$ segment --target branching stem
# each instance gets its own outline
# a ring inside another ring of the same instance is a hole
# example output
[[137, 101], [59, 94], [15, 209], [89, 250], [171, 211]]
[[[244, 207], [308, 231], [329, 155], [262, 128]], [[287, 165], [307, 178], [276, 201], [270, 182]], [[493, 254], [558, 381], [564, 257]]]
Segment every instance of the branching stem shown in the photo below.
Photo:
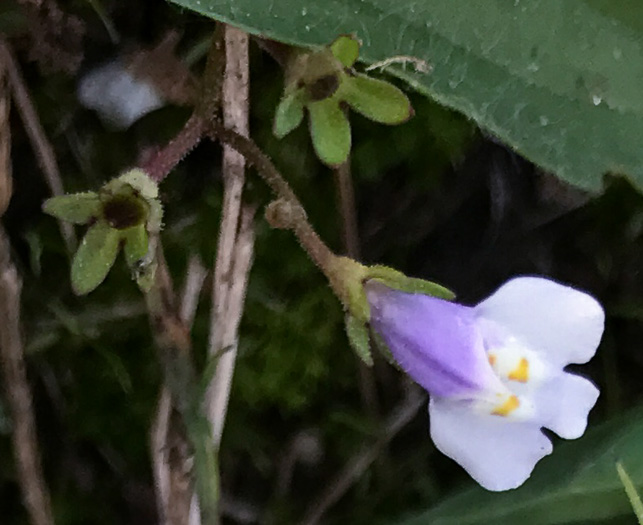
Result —
[[294, 218], [290, 223], [284, 226], [293, 231], [302, 246], [317, 265], [326, 273], [336, 256], [321, 239], [308, 220], [304, 208], [288, 183], [274, 165], [270, 159], [252, 140], [224, 127], [220, 124], [215, 122], [209, 127], [209, 134], [213, 141], [219, 141], [232, 147], [245, 157], [249, 164], [253, 165], [260, 176], [277, 196], [294, 210], [291, 214]]

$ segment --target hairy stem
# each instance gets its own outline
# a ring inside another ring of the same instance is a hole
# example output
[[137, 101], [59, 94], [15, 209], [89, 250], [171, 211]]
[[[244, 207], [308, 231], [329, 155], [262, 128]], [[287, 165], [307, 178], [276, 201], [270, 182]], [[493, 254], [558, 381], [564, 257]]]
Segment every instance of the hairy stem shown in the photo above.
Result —
[[205, 127], [205, 121], [195, 112], [186, 123], [177, 136], [173, 139], [162, 149], [155, 154], [150, 161], [141, 167], [150, 177], [157, 182], [161, 182], [184, 157], [198, 145], [202, 138]]
[[299, 200], [288, 183], [280, 173], [269, 158], [252, 140], [224, 127], [220, 124], [215, 122], [210, 128], [209, 134], [213, 140], [219, 141], [232, 147], [245, 157], [249, 164], [253, 165], [261, 177], [277, 196], [293, 208], [296, 219], [286, 226], [294, 232], [298, 240], [314, 262], [328, 275], [333, 262], [337, 257], [321, 239], [307, 219], [305, 211]]
[[141, 167], [152, 179], [158, 182], [162, 181], [183, 158], [198, 145], [204, 135], [207, 123], [211, 119], [216, 118], [220, 110], [222, 73], [225, 62], [223, 37], [224, 37], [224, 24], [218, 24], [215, 30], [207, 60], [202, 82], [201, 95], [194, 112], [177, 136], [162, 149], [156, 153], [150, 161]]

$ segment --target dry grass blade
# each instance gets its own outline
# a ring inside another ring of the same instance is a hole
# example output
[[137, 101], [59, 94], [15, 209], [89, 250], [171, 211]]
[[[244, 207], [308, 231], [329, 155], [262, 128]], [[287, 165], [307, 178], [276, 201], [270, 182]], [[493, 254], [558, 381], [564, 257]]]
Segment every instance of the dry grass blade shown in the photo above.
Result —
[[[172, 418], [173, 410], [170, 392], [164, 384], [160, 395], [155, 418], [151, 431], [151, 447], [155, 487], [157, 494], [157, 505], [161, 525], [177, 525], [183, 523], [201, 523], [195, 497], [190, 495], [192, 512], [185, 507], [177, 512], [177, 500], [185, 501], [183, 497], [184, 491], [175, 483], [181, 479], [181, 474], [186, 475], [185, 468], [175, 461], [171, 461], [169, 451], [178, 444], [172, 440], [172, 425], [176, 426], [176, 418]], [[192, 325], [199, 297], [207, 272], [197, 255], [192, 255], [189, 260], [187, 274], [181, 301], [180, 316], [188, 328]]]
[[[167, 379], [161, 390], [155, 418], [151, 431], [151, 451], [160, 525], [188, 525], [191, 505], [194, 493], [189, 464], [191, 460], [190, 448], [184, 426], [174, 405]], [[162, 248], [159, 246], [159, 267], [157, 271], [157, 279], [160, 284], [160, 293], [163, 298], [160, 302], [163, 306], [153, 315], [150, 307], [150, 313], [158, 346], [162, 344], [160, 340], [170, 338], [176, 346], [187, 350], [189, 343], [188, 326], [178, 315], [177, 302], [169, 273], [162, 254]]]
[[366, 444], [344, 467], [315, 501], [309, 509], [300, 525], [314, 525], [318, 523], [326, 512], [345, 495], [350, 488], [364, 473], [377, 458], [381, 451], [397, 434], [403, 427], [411, 421], [418, 411], [426, 403], [426, 397], [417, 386], [411, 386], [405, 400], [396, 408], [390, 414], [386, 421], [380, 438], [372, 444]]
[[[52, 195], [62, 195], [64, 192], [61, 178], [53, 148], [47, 138], [35, 108], [32, 102], [26, 85], [15, 59], [7, 42], [0, 35], [0, 61], [5, 64], [11, 90], [12, 97], [30, 140], [39, 163], [43, 171]], [[75, 251], [76, 239], [72, 225], [65, 222], [59, 221], [59, 227], [69, 253]]]
[[[31, 392], [27, 377], [24, 356], [24, 347], [21, 335], [21, 280], [10, 256], [10, 244], [3, 228], [0, 225], [0, 321], [0, 365], [5, 397], [12, 421], [12, 438], [18, 476], [23, 500], [33, 525], [53, 525], [53, 518], [48, 490], [44, 481], [36, 432], [36, 427]], [[8, 63], [2, 51], [0, 40], [0, 217], [4, 212], [11, 198], [12, 186], [10, 151]]]
[[0, 317], [3, 321], [0, 325], [0, 359], [2, 371], [2, 384], [12, 423], [12, 438], [19, 482], [24, 503], [33, 525], [54, 525], [49, 494], [44, 481], [36, 432], [36, 426], [31, 393], [27, 377], [21, 333], [20, 316], [20, 297], [21, 285], [18, 273], [9, 256], [9, 243], [3, 229], [0, 228]]
[[10, 105], [9, 89], [7, 68], [6, 62], [0, 58], [0, 216], [2, 216], [7, 209], [12, 193], [12, 182], [10, 152], [10, 146], [11, 138], [9, 117]]
[[[232, 348], [219, 359], [215, 375], [208, 391], [206, 400], [208, 417], [212, 425], [214, 441], [217, 446], [223, 431], [236, 355], [237, 333], [245, 297], [245, 289], [253, 251], [254, 239], [252, 224], [253, 210], [242, 207], [242, 192], [245, 179], [245, 158], [229, 146], [224, 146], [223, 172], [224, 176], [224, 197], [214, 274], [213, 291], [213, 304], [210, 328], [209, 353], [216, 356], [222, 348]], [[224, 125], [247, 137], [249, 130], [249, 76], [248, 35], [237, 29], [227, 26], [225, 30], [226, 62], [222, 91]]]

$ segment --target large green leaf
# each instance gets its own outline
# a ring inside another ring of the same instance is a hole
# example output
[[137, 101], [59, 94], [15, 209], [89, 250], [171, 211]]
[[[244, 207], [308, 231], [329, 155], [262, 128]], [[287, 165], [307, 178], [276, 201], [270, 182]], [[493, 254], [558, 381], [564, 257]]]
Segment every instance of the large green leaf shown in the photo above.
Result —
[[302, 46], [327, 44], [340, 34], [355, 33], [363, 42], [360, 59], [370, 63], [401, 55], [428, 61], [432, 68], [428, 74], [414, 71], [412, 65], [394, 67], [389, 70], [408, 81], [413, 87], [446, 105], [458, 109], [530, 159], [580, 187], [598, 190], [607, 171], [629, 175], [638, 187], [643, 189], [643, 97], [639, 96], [643, 80], [643, 3], [636, 0], [613, 2], [602, 0], [395, 0], [285, 0], [262, 2], [255, 0], [171, 0], [176, 3], [210, 17], [244, 28], [248, 32]]
[[643, 486], [643, 410], [639, 409], [630, 412], [624, 417], [591, 430], [583, 438], [556, 446], [552, 455], [538, 464], [531, 478], [519, 489], [503, 493], [491, 493], [477, 487], [465, 491], [447, 500], [432, 510], [402, 522], [405, 525], [484, 525], [492, 523], [496, 525], [546, 525], [570, 523], [585, 523], [609, 519], [621, 515], [632, 514], [632, 524], [636, 521], [617, 473], [616, 462], [621, 462], [634, 482], [639, 488]]

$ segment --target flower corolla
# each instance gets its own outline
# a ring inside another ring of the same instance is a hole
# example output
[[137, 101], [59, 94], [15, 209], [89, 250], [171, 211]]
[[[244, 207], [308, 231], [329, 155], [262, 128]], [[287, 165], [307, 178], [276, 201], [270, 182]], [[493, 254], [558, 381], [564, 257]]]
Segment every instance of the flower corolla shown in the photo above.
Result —
[[481, 485], [488, 490], [499, 491], [515, 488], [525, 482], [540, 459], [552, 452], [552, 444], [541, 428], [546, 427], [565, 439], [576, 439], [584, 433], [589, 412], [598, 398], [599, 391], [591, 381], [565, 370], [566, 365], [587, 363], [593, 356], [603, 334], [604, 312], [599, 303], [587, 294], [544, 278], [518, 277], [504, 284], [496, 292], [476, 306], [470, 307], [422, 294], [408, 293], [393, 289], [374, 279], [364, 284], [371, 312], [370, 327], [386, 345], [401, 368], [430, 393], [429, 409], [431, 437], [438, 449], [457, 462]]

